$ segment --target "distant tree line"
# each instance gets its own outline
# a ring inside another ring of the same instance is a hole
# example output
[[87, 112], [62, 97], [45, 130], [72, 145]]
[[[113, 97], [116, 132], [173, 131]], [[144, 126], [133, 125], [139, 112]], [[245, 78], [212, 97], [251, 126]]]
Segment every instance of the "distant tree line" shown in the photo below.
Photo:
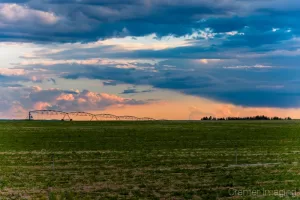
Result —
[[262, 115], [261, 116], [245, 117], [234, 117], [218, 118], [210, 116], [208, 118], [207, 116], [202, 118], [201, 120], [205, 121], [210, 120], [210, 121], [225, 120], [292, 120], [292, 118], [288, 117], [284, 118], [276, 117], [277, 116], [273, 117], [269, 117]]

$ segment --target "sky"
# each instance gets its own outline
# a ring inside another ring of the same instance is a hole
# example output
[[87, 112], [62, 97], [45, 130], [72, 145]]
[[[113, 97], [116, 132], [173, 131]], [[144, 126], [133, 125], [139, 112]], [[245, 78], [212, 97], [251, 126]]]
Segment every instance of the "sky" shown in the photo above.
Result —
[[46, 109], [68, 111], [83, 111], [93, 113], [106, 113], [118, 115], [133, 115], [139, 117], [150, 117], [158, 119], [199, 119], [204, 116], [224, 117], [233, 116], [238, 117], [260, 115], [300, 118], [300, 75], [298, 66], [300, 62], [300, 26], [298, 20], [300, 16], [300, 4], [297, 0], [146, 0], [0, 0], [0, 118], [25, 118], [30, 110]]

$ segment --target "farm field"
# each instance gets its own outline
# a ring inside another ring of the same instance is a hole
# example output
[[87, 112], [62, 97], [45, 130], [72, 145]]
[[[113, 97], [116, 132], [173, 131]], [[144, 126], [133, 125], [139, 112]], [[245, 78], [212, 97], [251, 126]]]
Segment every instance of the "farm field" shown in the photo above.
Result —
[[300, 191], [300, 121], [242, 121], [190, 122], [186, 121], [120, 122], [79, 122], [41, 121], [0, 121], [0, 199], [259, 199], [288, 199]]

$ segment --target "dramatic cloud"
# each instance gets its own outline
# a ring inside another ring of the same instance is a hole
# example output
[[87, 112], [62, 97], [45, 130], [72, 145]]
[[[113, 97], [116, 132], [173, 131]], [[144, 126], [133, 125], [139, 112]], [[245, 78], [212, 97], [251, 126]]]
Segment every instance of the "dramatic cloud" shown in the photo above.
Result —
[[[43, 89], [37, 86], [32, 87], [28, 87], [0, 88], [1, 94], [6, 94], [0, 96], [0, 112], [4, 115], [18, 116], [25, 117], [27, 112], [30, 110], [53, 109], [68, 111], [93, 111], [98, 110], [98, 111], [106, 109], [108, 107], [114, 106], [121, 107], [127, 105], [139, 105], [146, 104], [147, 101], [136, 100], [132, 99], [124, 98], [118, 96], [105, 93], [99, 93], [93, 92], [86, 90], [81, 91], [75, 90], [47, 89]], [[21, 111], [16, 113], [14, 110], [17, 110]]]
[[[133, 36], [144, 36], [154, 33], [159, 37], [173, 35], [177, 37], [186, 35], [190, 35], [210, 27], [214, 32], [221, 33], [233, 31], [243, 31], [245, 34], [233, 39], [235, 45], [243, 44], [247, 44], [247, 41], [252, 40], [252, 45], [259, 45], [255, 42], [272, 43], [290, 38], [290, 34], [284, 34], [284, 29], [295, 30], [295, 34], [299, 29], [297, 23], [298, 12], [296, 12], [299, 7], [296, 1], [283, 2], [283, 0], [255, 1], [250, 2], [237, 0], [217, 0], [213, 2], [206, 0], [200, 0], [196, 1], [192, 0], [180, 1], [159, 0], [111, 1], [98, 0], [88, 1], [66, 0], [58, 1], [54, 0], [28, 1], [5, 1], [1, 4], [0, 11], [0, 26], [1, 32], [0, 39], [5, 40], [52, 42], [65, 42], [88, 41], [106, 38]], [[268, 32], [278, 27], [279, 32]], [[245, 27], [250, 27], [249, 31], [245, 30]], [[20, 31], [25, 32], [20, 35]], [[255, 40], [264, 38], [265, 40]]]
[[[285, 1], [281, 0], [256, 1], [234, 0], [171, 0], [27, 0], [5, 0], [0, 2], [0, 41], [4, 41], [7, 46], [11, 41], [14, 45], [27, 44], [16, 54], [17, 47], [11, 48], [0, 56], [5, 57], [12, 54], [18, 55], [5, 59], [6, 69], [0, 68], [0, 87], [16, 90], [37, 83], [46, 90], [31, 92], [31, 103], [24, 104], [17, 95], [5, 103], [15, 102], [14, 107], [21, 111], [30, 107], [42, 108], [46, 107], [68, 109], [76, 107], [84, 109], [107, 107], [113, 100], [105, 101], [99, 90], [124, 96], [133, 95], [139, 99], [152, 99], [156, 90], [174, 91], [184, 95], [191, 95], [236, 106], [255, 107], [300, 108], [299, 79], [300, 34], [299, 17], [300, 5], [298, 0]], [[88, 88], [91, 91], [73, 92], [68, 88], [75, 88], [76, 84], [80, 84], [80, 89]], [[122, 100], [120, 104], [140, 103], [133, 100]], [[63, 86], [64, 90], [48, 90], [52, 86], [59, 87]], [[192, 110], [193, 117], [205, 112]], [[157, 94], [154, 99], [165, 98], [163, 94]], [[13, 63], [12, 68], [7, 69], [8, 63]], [[92, 95], [93, 91], [98, 91], [97, 95]], [[113, 104], [119, 104], [116, 99]]]
[[[248, 66], [244, 65], [236, 61], [224, 60], [207, 60], [206, 62], [200, 61], [187, 60], [183, 61], [173, 60], [162, 61], [156, 64], [142, 63], [129, 63], [118, 64], [88, 65], [73, 64], [71, 65], [55, 65], [42, 67], [40, 66], [32, 66], [32, 68], [48, 69], [48, 73], [55, 73], [60, 76], [69, 80], [79, 80], [83, 78], [98, 80], [102, 80], [104, 86], [117, 86], [120, 84], [141, 85], [151, 86], [155, 88], [174, 90], [186, 94], [193, 95], [228, 103], [244, 106], [267, 107], [296, 107], [300, 106], [299, 95], [297, 91], [299, 79], [299, 68], [290, 68], [288, 73], [284, 67], [257, 64]], [[139, 90], [131, 87], [123, 90], [122, 94], [138, 94], [150, 92], [149, 90]], [[281, 76], [286, 73], [289, 76]]]

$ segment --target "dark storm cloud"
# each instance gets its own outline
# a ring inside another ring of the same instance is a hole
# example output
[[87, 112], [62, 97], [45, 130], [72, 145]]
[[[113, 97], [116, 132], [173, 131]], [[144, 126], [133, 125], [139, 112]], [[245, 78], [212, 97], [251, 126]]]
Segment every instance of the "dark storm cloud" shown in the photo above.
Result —
[[[283, 9], [282, 1], [276, 0], [265, 2], [255, 1], [221, 0], [210, 1], [208, 0], [188, 0], [183, 2], [178, 0], [171, 1], [165, 0], [133, 0], [120, 1], [93, 0], [87, 1], [64, 0], [60, 1], [56, 0], [43, 0], [39, 1], [33, 0], [19, 0], [9, 1], [7, 0], [0, 3], [0, 23], [5, 24], [1, 29], [0, 40], [5, 41], [51, 42], [85, 42], [108, 38], [130, 36], [142, 36], [154, 33], [159, 37], [169, 35], [178, 36], [183, 36], [205, 28], [210, 28], [217, 33], [242, 30], [246, 27], [256, 30], [256, 34], [264, 34], [272, 28], [289, 28], [294, 29], [297, 34], [299, 29], [297, 20], [299, 15], [297, 7]], [[290, 1], [284, 4], [298, 5], [293, 1]], [[272, 41], [276, 42], [281, 40], [281, 37], [276, 37]]]
[[[115, 37], [123, 37], [128, 35], [135, 36], [141, 36], [153, 33], [157, 33], [158, 36], [168, 35], [170, 34], [180, 36], [192, 33], [197, 19], [204, 15], [225, 14], [229, 8], [229, 3], [223, 7], [213, 6], [207, 1], [200, 1], [196, 3], [193, 1], [188, 1], [184, 4], [177, 1], [170, 3], [166, 1], [103, 1], [100, 0], [96, 1], [33, 1], [23, 2], [10, 1], [16, 3], [27, 3], [25, 4], [2, 4], [0, 10], [0, 22], [6, 25], [2, 28], [0, 38], [5, 41], [25, 41], [48, 42], [74, 42], [78, 41], [83, 42], [91, 41], [99, 39]], [[19, 13], [23, 13], [23, 19], [17, 17]], [[12, 21], [11, 16], [16, 16]]]

